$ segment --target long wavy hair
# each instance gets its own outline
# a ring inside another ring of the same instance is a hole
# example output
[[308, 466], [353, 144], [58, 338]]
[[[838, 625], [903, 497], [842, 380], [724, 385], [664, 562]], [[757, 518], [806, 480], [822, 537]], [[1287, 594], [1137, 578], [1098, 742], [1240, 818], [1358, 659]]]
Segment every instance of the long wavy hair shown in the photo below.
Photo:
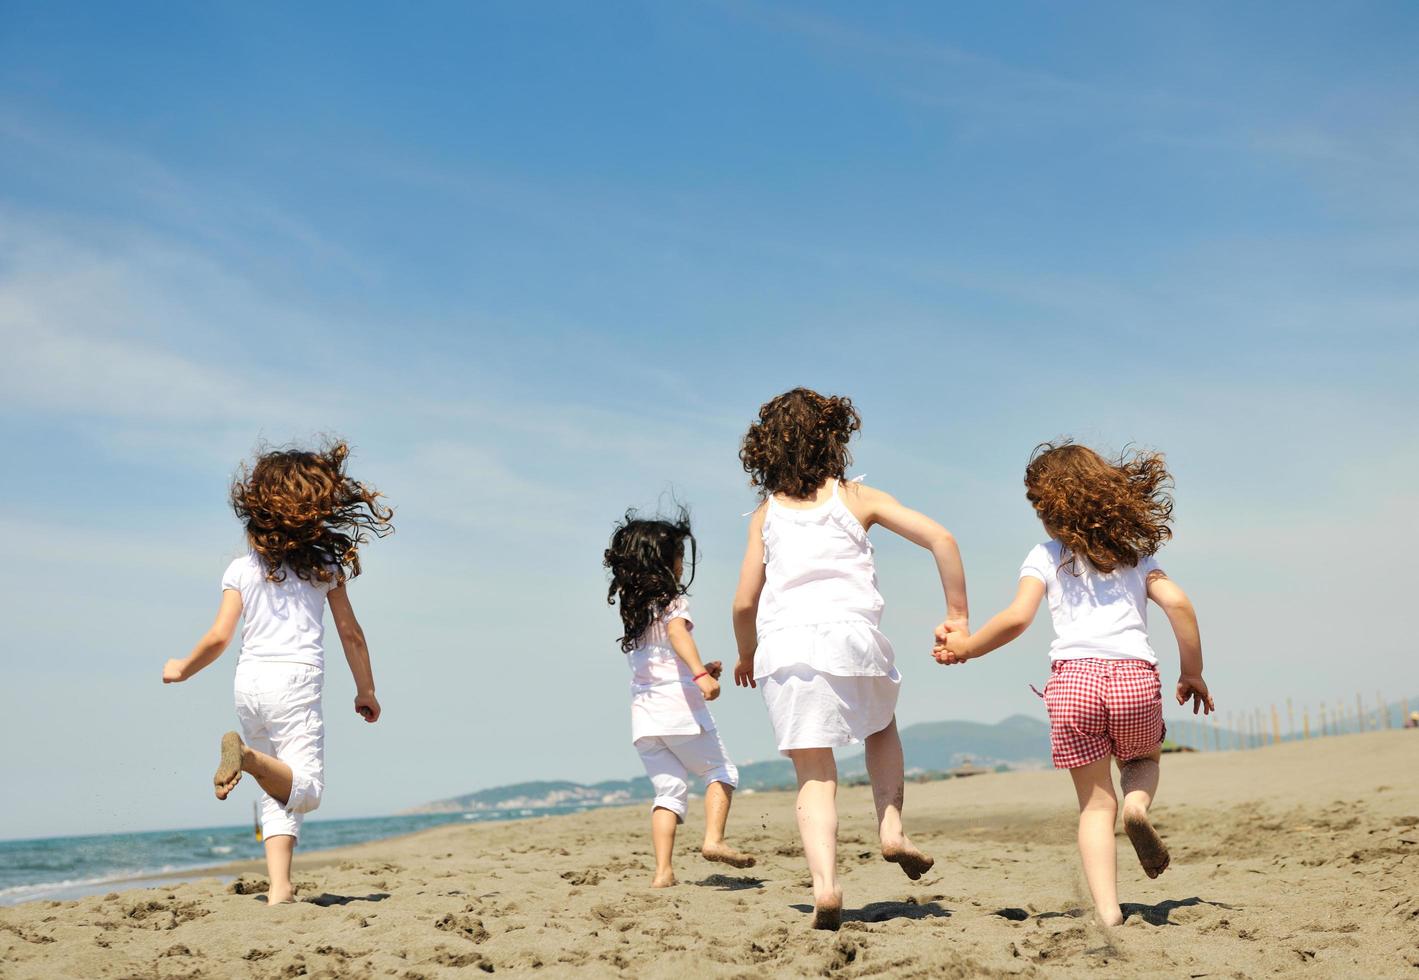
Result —
[[243, 522], [250, 545], [264, 565], [268, 581], [283, 582], [289, 571], [310, 584], [342, 582], [360, 575], [359, 547], [367, 542], [369, 533], [381, 538], [392, 532], [393, 509], [380, 503], [381, 492], [350, 477], [345, 469], [350, 450], [344, 441], [334, 441], [315, 451], [292, 449], [264, 452], [243, 467], [231, 486], [231, 503], [238, 518]]
[[824, 396], [810, 389], [800, 387], [779, 395], [761, 406], [758, 417], [744, 436], [739, 456], [743, 467], [763, 498], [778, 492], [795, 499], [810, 498], [828, 478], [843, 480], [851, 460], [848, 444], [853, 434], [861, 428], [861, 418], [848, 397]]
[[[608, 604], [618, 604], [624, 633], [618, 638], [622, 652], [631, 652], [640, 637], [671, 602], [687, 592], [693, 581], [697, 556], [697, 545], [690, 526], [688, 511], [682, 506], [673, 518], [642, 519], [632, 510], [616, 525], [602, 563], [611, 572], [607, 598]], [[675, 574], [675, 562], [685, 557], [687, 541], [689, 554], [688, 578], [682, 583]]]
[[1036, 446], [1025, 472], [1026, 495], [1049, 534], [1063, 545], [1069, 556], [1061, 565], [1076, 576], [1080, 573], [1077, 558], [1082, 557], [1101, 573], [1109, 573], [1119, 566], [1135, 567], [1142, 557], [1152, 555], [1173, 535], [1170, 527], [1173, 505], [1170, 491], [1173, 484], [1162, 453], [1125, 450], [1116, 460], [1107, 459], [1090, 448], [1067, 441]]

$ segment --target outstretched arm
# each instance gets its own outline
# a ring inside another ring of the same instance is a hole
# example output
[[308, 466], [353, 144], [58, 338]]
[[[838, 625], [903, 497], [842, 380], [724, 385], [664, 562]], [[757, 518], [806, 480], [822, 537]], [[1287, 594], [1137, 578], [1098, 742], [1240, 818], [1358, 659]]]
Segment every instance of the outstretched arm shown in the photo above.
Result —
[[943, 526], [921, 513], [903, 505], [888, 493], [867, 486], [859, 486], [849, 504], [866, 528], [878, 524], [931, 552], [936, 562], [945, 600], [946, 618], [942, 626], [954, 630], [969, 630], [969, 617], [965, 574], [959, 548], [953, 535]]
[[765, 503], [757, 509], [750, 520], [747, 544], [733, 606], [733, 623], [738, 651], [738, 659], [734, 673], [736, 686], [757, 687], [753, 677], [753, 663], [757, 645], [756, 621], [759, 601], [765, 582], [764, 552], [762, 535], [766, 507]]
[[684, 618], [673, 618], [667, 625], [667, 632], [672, 648], [677, 656], [689, 669], [706, 701], [711, 701], [717, 698], [720, 692], [718, 678], [722, 665], [717, 662], [706, 665], [702, 663], [688, 623]]
[[363, 631], [354, 614], [345, 585], [341, 584], [328, 593], [328, 599], [332, 614], [343, 649], [356, 686], [355, 710], [370, 723], [377, 722], [382, 710], [375, 695], [375, 687], [367, 644]]
[[173, 683], [185, 681], [219, 658], [231, 641], [242, 612], [242, 601], [240, 592], [234, 589], [224, 589], [222, 595], [221, 602], [213, 625], [201, 639], [186, 658], [167, 660], [163, 672], [163, 683]]
[[1205, 715], [1216, 710], [1206, 684], [1202, 679], [1203, 663], [1200, 633], [1195, 610], [1185, 592], [1168, 578], [1161, 569], [1154, 569], [1147, 577], [1147, 596], [1164, 610], [1178, 643], [1180, 663], [1180, 674], [1175, 697], [1181, 706], [1192, 700], [1194, 715], [1201, 709]]
[[933, 655], [940, 664], [957, 664], [986, 654], [1014, 640], [1026, 631], [1036, 614], [1039, 604], [1045, 593], [1045, 585], [1031, 575], [1020, 578], [1015, 599], [975, 634], [948, 630], [945, 625], [937, 630]]

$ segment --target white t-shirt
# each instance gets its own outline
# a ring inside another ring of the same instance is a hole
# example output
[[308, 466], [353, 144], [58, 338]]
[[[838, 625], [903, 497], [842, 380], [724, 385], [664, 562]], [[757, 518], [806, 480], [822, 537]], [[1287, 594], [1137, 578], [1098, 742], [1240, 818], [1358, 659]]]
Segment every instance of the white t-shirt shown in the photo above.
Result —
[[1135, 567], [1118, 566], [1109, 574], [1100, 573], [1083, 556], [1077, 559], [1078, 576], [1060, 567], [1062, 544], [1054, 539], [1033, 548], [1020, 568], [1020, 578], [1032, 577], [1044, 582], [1056, 636], [1050, 650], [1051, 660], [1092, 658], [1107, 659], [1135, 659], [1157, 664], [1157, 660], [1149, 642], [1147, 630], [1147, 575], [1159, 567], [1153, 556], [1142, 557]]
[[692, 735], [715, 730], [715, 723], [702, 694], [689, 669], [675, 653], [669, 641], [668, 624], [672, 619], [682, 619], [689, 628], [694, 629], [687, 600], [682, 595], [670, 603], [637, 640], [635, 648], [626, 656], [632, 675], [631, 684], [632, 706], [632, 741], [650, 735]]
[[296, 663], [323, 669], [323, 647], [324, 613], [327, 595], [337, 582], [314, 584], [301, 580], [289, 569], [283, 582], [268, 582], [264, 564], [253, 551], [229, 564], [222, 578], [222, 588], [238, 591], [242, 596], [243, 610], [242, 646], [238, 664], [257, 662]]

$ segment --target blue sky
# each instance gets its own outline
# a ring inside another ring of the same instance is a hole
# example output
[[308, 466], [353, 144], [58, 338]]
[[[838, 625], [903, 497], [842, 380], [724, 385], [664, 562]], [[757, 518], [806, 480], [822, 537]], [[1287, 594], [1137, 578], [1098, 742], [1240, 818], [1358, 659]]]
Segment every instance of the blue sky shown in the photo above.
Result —
[[[384, 489], [398, 509], [398, 534], [373, 546], [351, 596], [370, 636], [385, 720], [360, 724], [337, 646], [328, 673], [329, 817], [376, 813], [522, 777], [594, 780], [637, 772], [599, 555], [615, 517], [672, 491], [692, 505], [705, 559], [693, 595], [705, 655], [733, 659], [728, 606], [751, 502], [736, 444], [761, 401], [798, 383], [853, 396], [865, 416], [855, 471], [947, 524], [961, 539], [978, 623], [1009, 597], [1021, 557], [1041, 536], [1020, 490], [1031, 446], [1064, 433], [1109, 450], [1134, 442], [1167, 450], [1178, 481], [1177, 536], [1161, 559], [1200, 607], [1211, 684], [1223, 709], [1417, 694], [1403, 541], [1415, 509], [1419, 296], [1419, 84], [1411, 68], [1419, 11], [1404, 3], [1346, 5], [541, 4], [89, 6], [5, 2], [0, 44], [0, 420], [8, 456], [3, 486], [4, 738], [36, 749], [4, 756], [1, 837], [134, 829], [245, 819], [204, 790], [218, 734], [231, 724], [232, 653], [182, 688], [157, 683], [163, 659], [186, 652], [216, 610], [220, 571], [242, 544], [224, 495], [236, 464], [256, 446], [339, 432], [355, 445], [355, 472]], [[902, 722], [1040, 712], [1026, 685], [1046, 674], [1047, 621], [989, 660], [945, 672], [926, 657], [941, 601], [927, 555], [879, 535], [880, 570], [904, 684]], [[773, 752], [759, 697], [730, 690], [714, 707], [730, 749], [742, 761]], [[1176, 669], [1171, 636], [1155, 624], [1165, 670]]]

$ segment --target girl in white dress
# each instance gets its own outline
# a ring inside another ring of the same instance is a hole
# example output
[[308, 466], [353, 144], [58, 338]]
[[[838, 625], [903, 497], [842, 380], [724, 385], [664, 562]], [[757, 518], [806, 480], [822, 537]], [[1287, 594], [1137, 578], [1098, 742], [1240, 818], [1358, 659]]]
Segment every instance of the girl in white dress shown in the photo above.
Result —
[[392, 510], [378, 502], [382, 494], [346, 475], [348, 447], [342, 441], [315, 452], [291, 450], [264, 453], [232, 486], [232, 504], [246, 531], [248, 552], [230, 563], [223, 576], [221, 605], [212, 627], [187, 657], [165, 662], [163, 683], [184, 682], [215, 661], [231, 642], [239, 620], [244, 626], [233, 691], [241, 732], [231, 731], [222, 737], [220, 759], [213, 781], [216, 798], [226, 799], [245, 773], [250, 773], [261, 788], [260, 817], [270, 882], [267, 898], [270, 905], [295, 901], [289, 870], [305, 814], [320, 806], [324, 787], [323, 666], [324, 611], [328, 604], [357, 690], [353, 709], [371, 724], [380, 717], [367, 644], [348, 597], [346, 583], [361, 573], [358, 549], [370, 532], [381, 537], [391, 532]]
[[765, 500], [753, 514], [733, 612], [739, 657], [734, 673], [736, 685], [761, 688], [780, 750], [794, 762], [798, 781], [798, 823], [813, 883], [815, 928], [837, 929], [841, 921], [842, 895], [836, 876], [836, 747], [864, 742], [884, 860], [899, 864], [914, 881], [932, 866], [933, 860], [914, 846], [903, 829], [904, 761], [894, 715], [900, 681], [891, 645], [878, 629], [884, 603], [878, 589], [868, 529], [878, 524], [933, 552], [947, 607], [944, 628], [968, 629], [965, 577], [956, 541], [945, 528], [880, 491], [843, 480], [850, 458], [847, 442], [862, 423], [849, 399], [798, 388], [766, 402], [744, 439], [740, 459]]
[[706, 827], [701, 853], [705, 859], [743, 868], [753, 866], [756, 859], [725, 844], [724, 835], [733, 792], [738, 782], [738, 770], [729, 758], [706, 703], [719, 697], [721, 662], [702, 663], [692, 633], [693, 625], [686, 596], [689, 583], [682, 584], [685, 544], [690, 543], [692, 581], [695, 541], [683, 509], [676, 520], [640, 519], [630, 512], [616, 528], [602, 561], [611, 574], [607, 603], [619, 604], [624, 634], [618, 639], [631, 671], [631, 736], [654, 788], [651, 819], [656, 865], [651, 887], [675, 885], [672, 858], [677, 826], [685, 818], [691, 773], [705, 784]]

